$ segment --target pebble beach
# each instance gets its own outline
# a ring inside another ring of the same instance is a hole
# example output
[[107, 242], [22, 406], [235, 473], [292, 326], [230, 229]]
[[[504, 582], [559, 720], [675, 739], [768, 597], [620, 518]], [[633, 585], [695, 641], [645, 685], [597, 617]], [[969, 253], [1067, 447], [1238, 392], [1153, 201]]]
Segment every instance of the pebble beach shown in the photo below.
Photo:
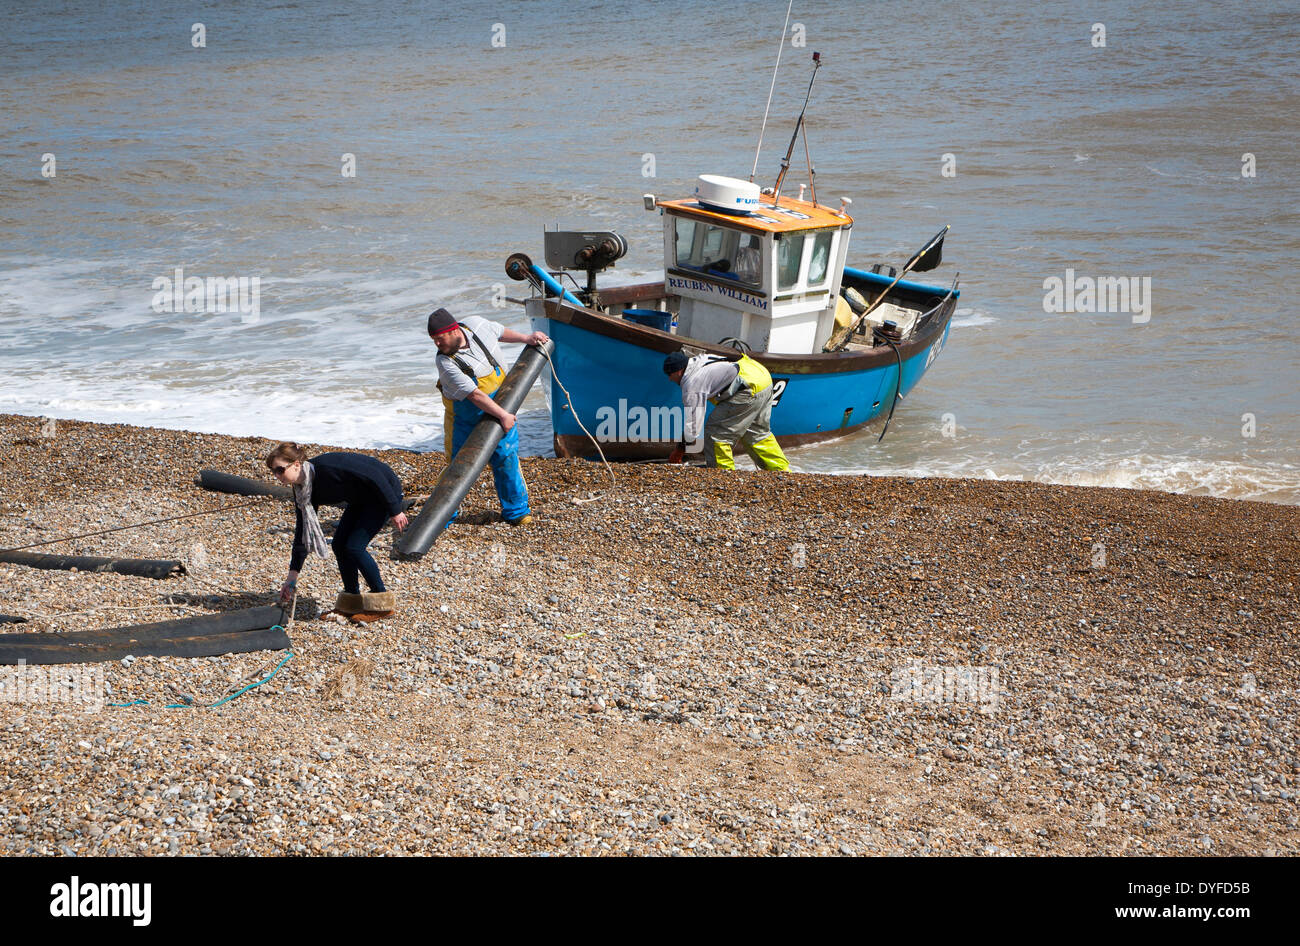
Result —
[[[94, 665], [0, 669], [0, 679], [47, 668], [53, 680], [101, 670], [106, 704], [0, 699], [0, 853], [8, 855], [272, 854], [745, 855], [1293, 855], [1299, 853], [1300, 507], [1140, 491], [969, 480], [775, 474], [629, 465], [524, 459], [536, 522], [519, 530], [499, 520], [489, 474], [476, 485], [455, 523], [420, 562], [391, 561], [388, 528], [370, 546], [400, 610], [364, 627], [320, 618], [340, 588], [333, 560], [308, 559], [287, 654], [264, 652], [195, 659], [135, 657]], [[201, 467], [265, 480], [269, 440], [0, 415], [0, 549], [248, 502], [194, 486]], [[0, 613], [27, 619], [0, 631], [43, 635], [131, 625], [274, 603], [288, 563], [294, 513], [287, 502], [266, 499], [238, 509], [62, 543], [32, 551], [182, 560], [185, 573], [165, 580], [0, 566]], [[441, 454], [365, 450], [391, 465], [410, 496], [429, 493], [445, 463]], [[167, 708], [179, 700], [210, 704], [267, 675], [272, 679], [217, 708]]]

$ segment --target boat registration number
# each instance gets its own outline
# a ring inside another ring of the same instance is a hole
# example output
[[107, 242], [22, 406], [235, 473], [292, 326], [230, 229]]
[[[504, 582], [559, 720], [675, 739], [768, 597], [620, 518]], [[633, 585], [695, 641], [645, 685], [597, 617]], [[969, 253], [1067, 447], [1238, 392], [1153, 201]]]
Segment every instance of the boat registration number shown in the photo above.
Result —
[[926, 369], [928, 369], [935, 359], [941, 352], [945, 343], [947, 335], [947, 331], [934, 343], [931, 347], [926, 360]]

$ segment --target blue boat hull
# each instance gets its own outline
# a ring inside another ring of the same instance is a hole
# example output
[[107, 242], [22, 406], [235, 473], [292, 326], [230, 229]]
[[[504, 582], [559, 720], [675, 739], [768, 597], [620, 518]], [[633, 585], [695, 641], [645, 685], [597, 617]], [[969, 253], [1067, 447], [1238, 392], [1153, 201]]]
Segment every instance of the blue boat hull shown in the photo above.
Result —
[[[680, 337], [593, 312], [536, 300], [528, 305], [532, 326], [555, 340], [554, 364], [568, 398], [553, 376], [549, 382], [549, 399], [557, 456], [594, 456], [591, 439], [597, 439], [607, 456], [628, 459], [663, 458], [682, 437], [680, 388], [664, 375], [662, 365], [665, 354], [686, 344], [735, 355], [735, 351]], [[772, 430], [784, 447], [827, 441], [859, 431], [888, 415], [897, 388], [904, 397], [914, 388], [946, 344], [956, 295], [941, 306], [918, 336], [901, 346], [902, 384], [894, 351], [885, 345], [870, 352], [800, 355], [751, 354], [771, 371], [778, 396], [772, 414]], [[943, 289], [920, 287], [942, 298]]]

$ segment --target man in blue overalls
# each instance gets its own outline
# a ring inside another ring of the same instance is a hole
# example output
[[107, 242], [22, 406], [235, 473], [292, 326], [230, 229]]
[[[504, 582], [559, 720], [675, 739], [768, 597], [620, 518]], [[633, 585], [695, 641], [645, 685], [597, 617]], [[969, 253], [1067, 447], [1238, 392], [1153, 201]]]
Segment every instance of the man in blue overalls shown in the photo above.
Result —
[[526, 335], [507, 329], [500, 323], [470, 316], [460, 323], [443, 307], [429, 315], [428, 332], [438, 349], [436, 360], [444, 407], [444, 446], [448, 461], [459, 450], [484, 414], [495, 417], [505, 432], [490, 461], [503, 516], [511, 525], [526, 525], [532, 521], [527, 491], [518, 460], [518, 434], [515, 415], [504, 410], [492, 399], [506, 377], [498, 341], [520, 344], [543, 345], [549, 338], [540, 331]]

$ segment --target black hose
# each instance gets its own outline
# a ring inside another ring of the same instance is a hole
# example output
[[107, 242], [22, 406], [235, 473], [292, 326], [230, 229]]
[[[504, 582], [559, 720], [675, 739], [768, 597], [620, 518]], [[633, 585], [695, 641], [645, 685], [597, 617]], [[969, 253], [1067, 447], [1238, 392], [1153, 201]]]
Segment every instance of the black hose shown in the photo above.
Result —
[[75, 570], [87, 572], [111, 572], [139, 577], [166, 579], [176, 575], [186, 573], [183, 563], [177, 560], [118, 559], [105, 557], [69, 556], [16, 551], [12, 552], [0, 552], [0, 563], [16, 564], [39, 569], [66, 570]]
[[901, 397], [901, 386], [903, 369], [901, 355], [898, 346], [897, 340], [899, 336], [896, 330], [890, 332], [878, 326], [873, 332], [873, 339], [878, 342], [882, 341], [890, 346], [895, 355], [898, 371], [896, 385], [888, 416], [877, 442], [882, 440], [887, 430], [897, 404]]
[[196, 485], [208, 490], [238, 495], [253, 496], [265, 495], [288, 500], [293, 498], [293, 490], [289, 487], [259, 481], [210, 469], [201, 469], [195, 479]]
[[[254, 496], [265, 495], [284, 500], [293, 500], [293, 488], [284, 486], [264, 483], [257, 480], [209, 469], [202, 469], [195, 478], [196, 485], [208, 490], [239, 495]], [[405, 499], [402, 507], [407, 510], [418, 502], [414, 499]], [[346, 509], [346, 502], [341, 502], [334, 505]]]

